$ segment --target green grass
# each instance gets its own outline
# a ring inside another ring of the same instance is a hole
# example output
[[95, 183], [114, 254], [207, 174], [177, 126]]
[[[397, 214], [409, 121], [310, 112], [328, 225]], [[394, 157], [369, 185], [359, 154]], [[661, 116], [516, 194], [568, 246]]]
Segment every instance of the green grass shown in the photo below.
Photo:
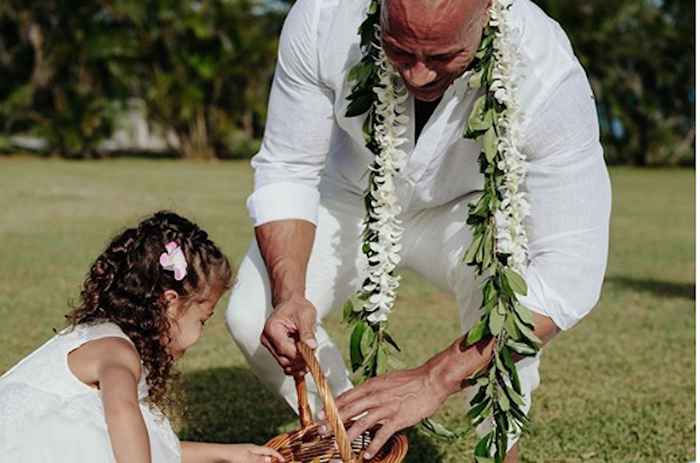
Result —
[[[602, 299], [592, 314], [571, 331], [562, 334], [545, 351], [532, 415], [534, 426], [522, 440], [521, 454], [523, 462], [625, 462], [688, 461], [693, 458], [695, 437], [694, 276], [694, 170], [642, 170], [615, 168], [612, 172], [614, 199], [612, 238], [608, 271]], [[52, 335], [53, 327], [61, 327], [68, 300], [76, 298], [85, 273], [110, 236], [158, 208], [172, 208], [200, 222], [236, 263], [240, 260], [252, 235], [244, 203], [253, 182], [247, 162], [203, 163], [129, 160], [78, 162], [13, 157], [0, 159], [0, 334], [4, 347], [0, 353], [0, 373], [8, 368]], [[189, 396], [189, 421], [180, 429], [181, 438], [260, 443], [293, 425], [294, 417], [279, 400], [261, 388], [227, 334], [223, 319], [224, 300], [204, 339], [189, 352], [181, 366]], [[459, 334], [456, 309], [450, 297], [408, 273], [392, 323], [409, 365], [420, 363]], [[409, 462], [468, 462], [473, 437], [452, 444], [433, 440], [412, 432]], [[465, 411], [462, 398], [452, 398], [439, 414], [446, 422], [455, 424]], [[329, 329], [342, 346], [346, 345], [345, 331], [337, 316], [328, 321]]]

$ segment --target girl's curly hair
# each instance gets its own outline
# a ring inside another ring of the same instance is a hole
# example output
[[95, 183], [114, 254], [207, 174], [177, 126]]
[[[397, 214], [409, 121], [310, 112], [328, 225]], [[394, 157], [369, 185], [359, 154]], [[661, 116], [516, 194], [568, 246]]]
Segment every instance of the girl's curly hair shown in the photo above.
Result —
[[[168, 352], [170, 322], [166, 311], [167, 305], [163, 295], [166, 290], [174, 290], [186, 302], [197, 294], [201, 294], [213, 287], [228, 289], [232, 286], [232, 270], [228, 259], [208, 237], [207, 233], [189, 220], [169, 211], [159, 211], [133, 228], [129, 228], [114, 238], [92, 266], [83, 286], [79, 303], [66, 317], [70, 325], [91, 324], [108, 321], [117, 324], [135, 345], [146, 372], [146, 381], [149, 388], [149, 402], [164, 411], [173, 409], [177, 402], [176, 397], [170, 397], [171, 386], [177, 375], [173, 367], [175, 358]], [[182, 250], [188, 265], [186, 277], [180, 281], [175, 280], [174, 273], [163, 269], [159, 261], [160, 256], [165, 250], [165, 245], [173, 240]]]

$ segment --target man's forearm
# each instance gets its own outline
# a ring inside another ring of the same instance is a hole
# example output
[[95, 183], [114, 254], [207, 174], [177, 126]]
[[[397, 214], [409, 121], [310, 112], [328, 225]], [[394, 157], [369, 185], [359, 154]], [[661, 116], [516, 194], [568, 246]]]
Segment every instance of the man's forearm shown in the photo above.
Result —
[[255, 232], [258, 245], [267, 269], [270, 280], [273, 306], [290, 299], [296, 295], [304, 297], [305, 292], [307, 267], [315, 236], [315, 224], [304, 220], [291, 219], [265, 223], [255, 228]]
[[[452, 343], [449, 347], [432, 358], [426, 364], [431, 380], [446, 397], [461, 390], [465, 384], [465, 380], [488, 365], [492, 354], [495, 341], [493, 338], [483, 340], [463, 350], [461, 346], [463, 336]], [[535, 327], [535, 334], [543, 341], [543, 345], [548, 343], [560, 330], [549, 317], [533, 312], [533, 316]]]

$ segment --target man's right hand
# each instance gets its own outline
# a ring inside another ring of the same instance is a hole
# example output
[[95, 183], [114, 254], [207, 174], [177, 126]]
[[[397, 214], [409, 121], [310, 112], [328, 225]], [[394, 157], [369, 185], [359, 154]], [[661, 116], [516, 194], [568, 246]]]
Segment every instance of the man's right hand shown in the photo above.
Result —
[[302, 374], [306, 372], [306, 366], [298, 352], [295, 344], [298, 339], [304, 342], [313, 350], [318, 346], [315, 337], [315, 330], [317, 315], [315, 307], [305, 298], [301, 296], [292, 296], [291, 298], [278, 304], [266, 323], [261, 336], [261, 342], [273, 355], [286, 374], [291, 375]]

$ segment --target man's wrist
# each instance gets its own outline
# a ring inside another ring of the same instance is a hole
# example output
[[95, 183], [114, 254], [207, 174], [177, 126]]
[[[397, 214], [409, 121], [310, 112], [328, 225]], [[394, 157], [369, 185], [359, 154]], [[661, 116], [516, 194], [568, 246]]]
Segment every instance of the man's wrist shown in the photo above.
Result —
[[444, 396], [443, 400], [464, 388], [465, 380], [488, 366], [495, 342], [493, 338], [483, 340], [465, 349], [461, 346], [463, 338], [459, 338], [446, 349], [429, 360], [425, 365], [430, 382], [437, 394]]
[[285, 291], [273, 296], [272, 300], [273, 302], [273, 307], [276, 308], [281, 305], [286, 303], [295, 302], [305, 302], [306, 300], [305, 293], [304, 289], [293, 290]]

